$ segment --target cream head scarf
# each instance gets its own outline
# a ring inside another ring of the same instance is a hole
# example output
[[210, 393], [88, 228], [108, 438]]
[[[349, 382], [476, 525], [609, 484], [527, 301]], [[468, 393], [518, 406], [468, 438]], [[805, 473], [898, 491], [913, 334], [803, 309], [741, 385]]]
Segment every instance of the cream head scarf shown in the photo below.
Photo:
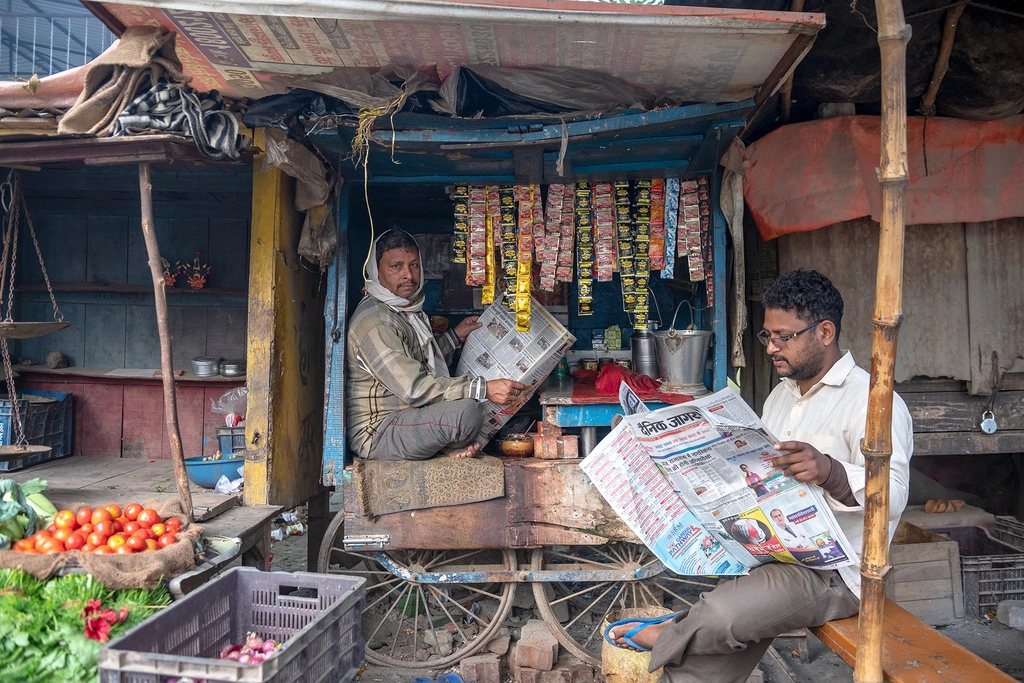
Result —
[[364, 273], [365, 285], [367, 294], [397, 312], [405, 314], [416, 334], [418, 340], [423, 348], [431, 374], [436, 377], [450, 377], [446, 363], [434, 338], [428, 320], [422, 310], [424, 300], [422, 275], [417, 289], [409, 300], [395, 294], [379, 283], [379, 276], [377, 254], [377, 243], [388, 236], [390, 229], [378, 237], [370, 247], [370, 253], [365, 266]]

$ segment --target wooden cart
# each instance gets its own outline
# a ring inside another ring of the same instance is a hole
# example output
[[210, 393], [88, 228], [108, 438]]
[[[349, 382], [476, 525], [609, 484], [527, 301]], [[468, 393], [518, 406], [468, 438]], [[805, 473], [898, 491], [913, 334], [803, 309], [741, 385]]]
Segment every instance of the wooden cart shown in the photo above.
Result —
[[[600, 664], [601, 624], [611, 611], [642, 606], [680, 610], [693, 602], [699, 591], [713, 586], [711, 581], [679, 576], [668, 570], [637, 538], [611, 508], [578, 466], [579, 460], [504, 459], [505, 497], [477, 503], [388, 514], [371, 521], [354, 511], [356, 498], [350, 475], [343, 480], [345, 508], [333, 519], [320, 549], [318, 571], [357, 575], [367, 578], [367, 607], [362, 619], [368, 660], [378, 664], [414, 668], [436, 668], [451, 665], [487, 646], [516, 607], [535, 607], [563, 647], [587, 663]], [[521, 623], [514, 614], [510, 624]]]

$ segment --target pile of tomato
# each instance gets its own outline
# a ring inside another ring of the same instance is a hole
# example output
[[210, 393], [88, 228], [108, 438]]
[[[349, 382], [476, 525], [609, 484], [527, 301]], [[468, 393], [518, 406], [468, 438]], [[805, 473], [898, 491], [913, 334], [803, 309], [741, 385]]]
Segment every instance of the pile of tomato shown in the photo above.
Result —
[[64, 509], [57, 512], [52, 522], [47, 528], [14, 543], [13, 549], [20, 552], [40, 554], [51, 554], [74, 550], [99, 554], [127, 554], [156, 550], [178, 542], [177, 534], [181, 527], [181, 521], [174, 516], [163, 520], [157, 512], [138, 503], [131, 503], [123, 508], [113, 503], [94, 509], [85, 506], [76, 512]]

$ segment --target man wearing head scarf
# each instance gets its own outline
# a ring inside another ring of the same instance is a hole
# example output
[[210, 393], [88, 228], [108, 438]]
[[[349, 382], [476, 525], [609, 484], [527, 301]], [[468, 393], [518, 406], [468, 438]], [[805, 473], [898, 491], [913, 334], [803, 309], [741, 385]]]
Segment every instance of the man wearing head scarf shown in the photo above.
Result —
[[423, 311], [422, 278], [418, 246], [413, 237], [402, 230], [389, 230], [375, 241], [365, 270], [366, 295], [356, 308], [348, 325], [346, 372], [346, 414], [349, 445], [360, 457], [377, 460], [424, 460], [441, 453], [456, 457], [472, 457], [481, 450], [476, 440], [483, 422], [483, 400], [505, 405], [513, 401], [525, 388], [523, 384], [509, 379], [486, 380], [471, 374], [450, 378], [448, 366], [454, 352], [461, 347], [470, 332], [480, 327], [476, 316], [470, 316], [448, 331], [435, 336]]

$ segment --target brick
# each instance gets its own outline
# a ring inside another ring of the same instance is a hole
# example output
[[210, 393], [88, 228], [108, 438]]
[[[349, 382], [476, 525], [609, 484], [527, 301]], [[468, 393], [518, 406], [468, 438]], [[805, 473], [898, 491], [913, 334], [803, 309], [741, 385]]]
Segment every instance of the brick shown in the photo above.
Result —
[[542, 459], [572, 459], [578, 457], [578, 436], [573, 435], [555, 436], [534, 435], [534, 457]]
[[763, 672], [759, 669], [755, 668], [747, 678], [746, 683], [764, 683], [764, 676]]
[[511, 640], [509, 628], [503, 627], [498, 630], [497, 635], [488, 642], [487, 648], [490, 652], [500, 656], [506, 655], [509, 651]]
[[538, 422], [538, 430], [540, 435], [547, 436], [562, 436], [562, 428], [544, 421]]
[[465, 681], [473, 683], [501, 683], [499, 655], [489, 653], [465, 658], [460, 663], [460, 675]]
[[1024, 600], [1006, 600], [999, 603], [997, 607], [997, 620], [1005, 625], [1018, 630], [1024, 630]]
[[557, 658], [559, 644], [550, 631], [545, 622], [541, 620], [532, 619], [523, 626], [520, 639], [517, 644], [517, 650], [516, 657], [518, 666], [523, 669], [530, 668], [544, 671], [548, 671], [552, 669]]
[[543, 672], [536, 669], [528, 668], [520, 668], [517, 675], [514, 674], [513, 680], [519, 683], [541, 683], [540, 677]]
[[591, 666], [576, 662], [572, 663], [560, 662], [550, 671], [541, 671], [536, 679], [536, 683], [594, 683], [594, 671]]

